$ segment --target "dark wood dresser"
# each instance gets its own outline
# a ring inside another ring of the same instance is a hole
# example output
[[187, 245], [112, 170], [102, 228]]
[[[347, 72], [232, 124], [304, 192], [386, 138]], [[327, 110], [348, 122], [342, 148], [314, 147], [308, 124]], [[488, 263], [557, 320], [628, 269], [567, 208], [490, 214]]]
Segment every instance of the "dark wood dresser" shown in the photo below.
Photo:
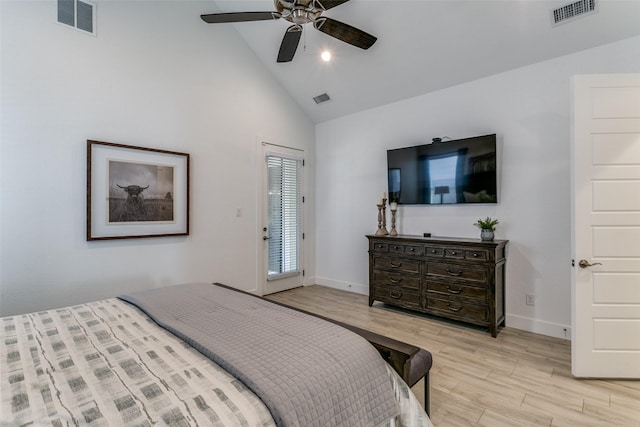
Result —
[[401, 235], [393, 237], [369, 235], [369, 306], [376, 300], [411, 310], [487, 327], [493, 337], [497, 336], [499, 326], [504, 326], [505, 316], [505, 269], [507, 240], [483, 241], [479, 239], [436, 237], [425, 238], [418, 236]]

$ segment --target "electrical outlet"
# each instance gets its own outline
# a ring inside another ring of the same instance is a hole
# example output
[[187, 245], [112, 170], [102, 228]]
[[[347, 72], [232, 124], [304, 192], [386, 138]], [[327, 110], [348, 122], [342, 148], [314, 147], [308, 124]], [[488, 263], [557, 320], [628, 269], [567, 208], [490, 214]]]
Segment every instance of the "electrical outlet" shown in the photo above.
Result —
[[535, 304], [535, 295], [533, 294], [527, 293], [526, 296], [526, 305], [534, 306]]

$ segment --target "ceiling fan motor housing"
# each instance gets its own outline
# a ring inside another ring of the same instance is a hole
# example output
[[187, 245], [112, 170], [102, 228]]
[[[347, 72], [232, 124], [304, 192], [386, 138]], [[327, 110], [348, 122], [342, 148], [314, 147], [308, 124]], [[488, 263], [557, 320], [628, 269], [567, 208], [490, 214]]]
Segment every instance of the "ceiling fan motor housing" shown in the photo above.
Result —
[[313, 0], [295, 0], [290, 2], [282, 0], [274, 0], [274, 5], [277, 11], [283, 19], [284, 19], [295, 24], [302, 25], [311, 22], [315, 22], [315, 20], [321, 16], [323, 10], [317, 6]]

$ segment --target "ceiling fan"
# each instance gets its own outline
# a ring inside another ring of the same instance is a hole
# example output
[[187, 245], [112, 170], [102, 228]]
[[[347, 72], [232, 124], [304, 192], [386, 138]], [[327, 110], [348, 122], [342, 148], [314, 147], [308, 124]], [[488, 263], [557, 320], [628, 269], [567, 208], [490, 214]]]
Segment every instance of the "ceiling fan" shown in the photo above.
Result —
[[207, 23], [227, 23], [284, 19], [294, 24], [287, 28], [278, 53], [277, 62], [292, 62], [301, 37], [304, 24], [313, 23], [314, 28], [322, 32], [349, 44], [366, 50], [376, 42], [377, 38], [359, 29], [333, 19], [322, 16], [323, 12], [346, 2], [350, 0], [274, 0], [275, 12], [240, 12], [204, 14], [200, 17]]

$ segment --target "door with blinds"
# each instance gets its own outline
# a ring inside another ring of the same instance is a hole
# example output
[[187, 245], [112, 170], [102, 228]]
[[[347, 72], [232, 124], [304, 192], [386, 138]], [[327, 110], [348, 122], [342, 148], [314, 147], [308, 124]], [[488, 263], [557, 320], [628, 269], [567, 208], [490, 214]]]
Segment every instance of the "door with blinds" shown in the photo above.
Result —
[[263, 143], [263, 205], [263, 225], [262, 229], [263, 249], [263, 278], [262, 294], [268, 294], [302, 286], [303, 282], [303, 243], [303, 195], [302, 191], [303, 163], [303, 151], [270, 144]]

